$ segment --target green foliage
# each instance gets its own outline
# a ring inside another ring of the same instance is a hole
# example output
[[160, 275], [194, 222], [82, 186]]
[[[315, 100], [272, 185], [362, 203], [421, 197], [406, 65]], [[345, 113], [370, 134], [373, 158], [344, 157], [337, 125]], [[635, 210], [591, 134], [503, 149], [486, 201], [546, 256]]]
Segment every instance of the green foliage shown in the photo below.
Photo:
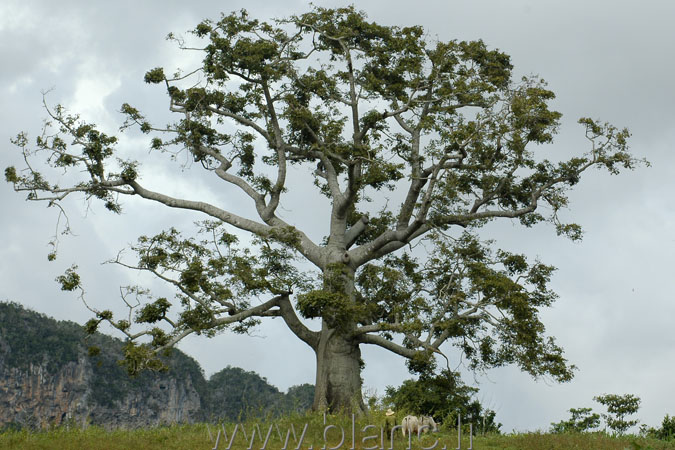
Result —
[[675, 438], [675, 417], [670, 417], [667, 414], [662, 421], [661, 427], [657, 432], [657, 437], [660, 439], [670, 440]]
[[223, 421], [232, 422], [254, 417], [273, 416], [277, 417], [290, 411], [305, 412], [311, 407], [314, 394], [314, 386], [307, 384], [294, 386], [289, 389], [287, 394], [282, 393], [275, 387], [269, 384], [266, 379], [253, 372], [248, 371], [235, 367], [227, 366], [226, 368], [212, 375], [208, 382], [208, 392], [205, 402], [205, 418], [210, 421], [217, 422]]
[[166, 78], [164, 74], [163, 68], [157, 67], [145, 73], [144, 79], [146, 83], [156, 84], [164, 82]]
[[[294, 286], [301, 286], [305, 278], [293, 265], [297, 243], [297, 234], [290, 228], [279, 230], [254, 242], [259, 250], [256, 254], [247, 248], [237, 249], [237, 237], [225, 231], [223, 223], [206, 221], [198, 224], [200, 234], [204, 235], [205, 239], [184, 238], [176, 229], [170, 229], [152, 237], [142, 236], [132, 248], [138, 256], [139, 267], [156, 273], [175, 276], [180, 288], [187, 294], [197, 296], [203, 299], [202, 305], [211, 303], [215, 297], [222, 301], [226, 301], [236, 297], [244, 298], [266, 292], [279, 293], [291, 291]], [[240, 309], [244, 308], [246, 304], [242, 301]]]
[[17, 368], [25, 370], [31, 365], [45, 364], [48, 371], [53, 371], [69, 362], [77, 362], [81, 347], [82, 335], [79, 325], [72, 322], [58, 322], [45, 316], [25, 309], [17, 303], [5, 302], [0, 302], [0, 366], [8, 368]]
[[597, 396], [593, 399], [607, 408], [608, 414], [602, 414], [608, 427], [619, 435], [623, 434], [631, 427], [637, 424], [639, 420], [625, 420], [625, 417], [637, 413], [641, 401], [639, 397], [631, 394], [620, 395], [614, 394], [606, 394]]
[[80, 287], [80, 276], [76, 271], [78, 266], [74, 265], [66, 270], [64, 274], [57, 277], [56, 280], [61, 286], [61, 290], [66, 291], [73, 291]]
[[15, 183], [19, 181], [19, 179], [17, 175], [16, 170], [13, 166], [12, 166], [5, 168], [5, 178], [8, 183]]
[[641, 426], [641, 434], [649, 437], [662, 440], [669, 441], [675, 440], [675, 416], [672, 417], [667, 414], [663, 419], [660, 427], [655, 429], [650, 427], [645, 426]]
[[138, 344], [131, 341], [127, 341], [122, 348], [123, 355], [123, 359], [118, 362], [120, 366], [124, 367], [129, 376], [136, 376], [146, 370], [163, 372], [168, 370], [168, 366], [153, 350], [154, 341], [151, 345], [143, 343]]
[[551, 433], [588, 432], [599, 427], [600, 423], [600, 415], [596, 413], [592, 413], [592, 408], [571, 408], [569, 411], [571, 415], [570, 419], [551, 424]]
[[281, 400], [282, 394], [274, 387], [268, 384], [266, 379], [260, 377], [256, 374], [239, 368], [228, 366], [210, 377], [209, 386], [208, 409], [210, 413], [209, 419], [213, 421], [225, 420], [234, 421], [239, 420], [249, 414], [257, 415], [264, 410], [269, 410]]
[[296, 412], [301, 413], [305, 413], [310, 410], [314, 400], [315, 388], [312, 384], [305, 383], [305, 384], [290, 386], [286, 394], [284, 401], [285, 404], [284, 411]]
[[[30, 150], [27, 134], [21, 133], [11, 142], [21, 148], [25, 157], [43, 152], [47, 154], [46, 163], [53, 168], [80, 168], [89, 175], [90, 180], [81, 182], [74, 186], [73, 192], [84, 192], [90, 197], [100, 199], [108, 210], [119, 214], [121, 208], [115, 195], [108, 190], [106, 169], [114, 153], [118, 138], [99, 131], [95, 125], [84, 122], [77, 115], [69, 114], [63, 106], [57, 104], [54, 110], [47, 109], [51, 119], [45, 123], [45, 132], [36, 138], [35, 143], [37, 150]], [[50, 206], [61, 199], [53, 196], [42, 197], [41, 193], [46, 191], [61, 192], [59, 186], [53, 185], [46, 181], [43, 174], [32, 168], [27, 169], [27, 175], [19, 176], [14, 168], [6, 168], [6, 179], [14, 185], [15, 191], [28, 191], [27, 200], [49, 200]], [[71, 140], [70, 144], [66, 141], [68, 136]], [[73, 153], [72, 148], [78, 148]]]
[[353, 272], [345, 265], [341, 263], [335, 263], [327, 266], [323, 272], [322, 277], [323, 285], [322, 289], [310, 290], [297, 296], [297, 310], [303, 317], [310, 318], [322, 317], [332, 327], [344, 330], [351, 324], [362, 322], [367, 310], [365, 305], [359, 302], [355, 302], [346, 292], [347, 286], [353, 282]]
[[297, 304], [299, 312], [306, 318], [315, 318], [330, 315], [338, 320], [350, 317], [346, 309], [351, 303], [346, 295], [339, 293], [335, 293], [324, 290], [314, 290], [299, 296]]
[[[551, 340], [543, 336], [544, 327], [539, 318], [539, 309], [552, 303], [557, 296], [547, 287], [554, 268], [539, 262], [529, 263], [525, 256], [491, 248], [491, 242], [482, 242], [473, 234], [465, 232], [457, 239], [446, 239], [442, 234], [435, 237], [433, 249], [424, 265], [407, 254], [397, 257], [386, 257], [381, 265], [368, 264], [357, 274], [356, 282], [373, 319], [380, 322], [386, 331], [391, 322], [398, 322], [396, 329], [404, 328], [408, 333], [419, 336], [425, 331], [437, 336], [444, 334], [457, 339], [456, 345], [462, 350], [471, 367], [479, 369], [513, 363], [534, 376], [549, 374], [561, 382], [572, 378], [574, 366], [569, 366], [562, 355], [562, 349]], [[410, 369], [420, 373], [429, 370], [431, 353], [419, 352], [408, 363]], [[499, 308], [494, 313], [502, 315], [505, 327], [486, 328], [484, 320], [491, 313], [487, 306]], [[408, 341], [411, 348], [415, 345], [413, 341]]]
[[[172, 344], [174, 338], [185, 330], [212, 336], [228, 327], [227, 323], [217, 325], [218, 315], [235, 316], [250, 307], [248, 298], [265, 293], [286, 294], [296, 287], [304, 289], [307, 285], [306, 277], [293, 266], [299, 240], [297, 232], [293, 227], [284, 227], [255, 240], [254, 245], [258, 247], [257, 253], [248, 248], [239, 249], [236, 236], [227, 232], [221, 222], [205, 221], [197, 224], [198, 232], [204, 239], [186, 238], [174, 228], [150, 237], [141, 236], [132, 248], [139, 260], [134, 267], [140, 270], [146, 270], [171, 282], [179, 290], [176, 303], [164, 298], [153, 299], [148, 291], [136, 286], [126, 288], [126, 295], [135, 295], [140, 304], [134, 307], [133, 323], [113, 320], [112, 313], [104, 312], [98, 314], [98, 320], [88, 324], [88, 329], [95, 330], [101, 320], [105, 320], [129, 337], [133, 336], [132, 329], [138, 325], [168, 323], [173, 329], [166, 331], [156, 328], [147, 328], [141, 335], [151, 336], [152, 340], [148, 344], [130, 346], [126, 354], [129, 360], [126, 368], [132, 373], [149, 367], [161, 368], [153, 354]], [[244, 333], [259, 322], [254, 318], [234, 322], [229, 329], [235, 332]], [[176, 305], [183, 307], [177, 311]]]
[[100, 319], [89, 319], [91, 320], [87, 321], [83, 328], [86, 334], [89, 335], [93, 334], [97, 331], [101, 321]]
[[154, 302], [143, 306], [137, 314], [135, 320], [140, 323], [155, 323], [163, 319], [171, 305], [166, 298], [159, 298]]
[[138, 162], [121, 161], [120, 164], [122, 166], [122, 170], [120, 174], [121, 179], [128, 183], [134, 181], [138, 176]]
[[417, 380], [405, 380], [402, 385], [397, 388], [390, 386], [386, 388], [386, 395], [382, 401], [386, 404], [393, 405], [395, 411], [399, 411], [416, 415], [428, 415], [443, 423], [448, 430], [457, 424], [457, 414], [461, 415], [463, 424], [472, 422], [476, 431], [482, 427], [484, 432], [498, 432], [501, 425], [495, 422], [495, 411], [484, 410], [481, 404], [472, 398], [477, 393], [478, 389], [463, 384], [458, 373], [443, 370], [439, 375], [424, 374]]

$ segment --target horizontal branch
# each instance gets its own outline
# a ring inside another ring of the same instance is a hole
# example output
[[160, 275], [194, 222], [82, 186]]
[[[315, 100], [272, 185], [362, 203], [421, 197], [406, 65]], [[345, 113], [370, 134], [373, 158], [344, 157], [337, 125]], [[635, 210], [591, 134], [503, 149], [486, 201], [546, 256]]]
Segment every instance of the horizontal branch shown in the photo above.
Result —
[[214, 325], [220, 325], [229, 324], [242, 321], [250, 317], [262, 315], [272, 308], [279, 305], [279, 303], [284, 296], [288, 297], [288, 294], [282, 294], [271, 299], [259, 305], [247, 309], [231, 316], [218, 318], [214, 321]]
[[258, 124], [251, 120], [229, 111], [211, 106], [207, 106], [206, 109], [211, 112], [212, 112], [221, 116], [227, 117], [232, 119], [240, 124], [250, 128], [254, 130], [264, 138], [270, 145], [274, 145], [274, 142], [268, 132]]
[[173, 208], [186, 209], [198, 211], [202, 212], [240, 229], [259, 235], [266, 235], [271, 231], [271, 227], [249, 219], [247, 219], [216, 207], [206, 202], [194, 201], [183, 199], [178, 199], [170, 196], [146, 189], [135, 181], [129, 181], [129, 184], [136, 194], [146, 199], [152, 200]]
[[409, 349], [392, 341], [388, 340], [383, 337], [378, 335], [368, 334], [364, 334], [356, 337], [357, 341], [361, 343], [368, 344], [376, 345], [399, 355], [409, 359], [413, 358], [418, 351], [414, 349]]

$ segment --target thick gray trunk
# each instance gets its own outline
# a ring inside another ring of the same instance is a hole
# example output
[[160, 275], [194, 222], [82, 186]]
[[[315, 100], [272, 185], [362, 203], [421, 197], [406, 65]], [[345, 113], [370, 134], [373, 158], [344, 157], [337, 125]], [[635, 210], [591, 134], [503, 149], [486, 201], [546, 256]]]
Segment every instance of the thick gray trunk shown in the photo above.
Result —
[[[323, 312], [322, 329], [319, 335], [318, 344], [314, 348], [317, 360], [317, 368], [313, 409], [360, 414], [366, 410], [362, 399], [361, 358], [360, 343], [351, 336], [355, 326], [354, 318], [349, 316], [349, 312], [339, 308], [334, 310], [328, 309]], [[340, 245], [332, 245], [329, 251], [329, 263], [324, 268], [324, 290], [353, 302], [355, 298], [354, 268], [348, 266], [343, 259], [345, 254], [344, 242], [338, 239]], [[332, 224], [332, 235], [337, 228], [344, 236], [344, 219], [341, 227], [337, 223]], [[340, 222], [334, 215], [333, 220]]]
[[327, 410], [331, 412], [343, 412], [360, 414], [366, 410], [362, 399], [361, 354], [358, 343], [343, 336], [337, 330], [324, 328], [321, 334], [320, 342], [316, 352], [317, 368], [313, 409], [318, 410]]

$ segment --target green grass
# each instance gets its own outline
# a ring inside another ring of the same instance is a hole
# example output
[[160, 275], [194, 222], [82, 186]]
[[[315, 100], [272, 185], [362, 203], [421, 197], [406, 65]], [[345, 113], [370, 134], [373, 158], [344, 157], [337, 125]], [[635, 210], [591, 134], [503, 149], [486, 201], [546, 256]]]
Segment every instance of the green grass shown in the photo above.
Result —
[[64, 428], [48, 431], [10, 431], [0, 434], [0, 449], [20, 449], [24, 450], [43, 449], [58, 449], [62, 450], [79, 449], [121, 450], [132, 449], [210, 449], [214, 447], [208, 437], [206, 425], [174, 425], [176, 426], [134, 430], [121, 430], [107, 431], [99, 427], [91, 427], [84, 429], [74, 429], [68, 430]]
[[[214, 448], [218, 425], [195, 424], [132, 430], [119, 430], [107, 431], [99, 427], [90, 427], [85, 429], [63, 428], [47, 431], [7, 431], [0, 434], [0, 449], [64, 449], [119, 449], [160, 450], [171, 449], [208, 450]], [[614, 437], [602, 433], [582, 434], [561, 434], [524, 433], [520, 434], [479, 436], [474, 438], [473, 449], [478, 450], [564, 450], [577, 449], [620, 450], [627, 449], [646, 450], [675, 449], [675, 441], [669, 442], [632, 436]], [[323, 417], [319, 415], [307, 415], [260, 422], [260, 429], [265, 436], [270, 425], [277, 425], [285, 438], [286, 431], [293, 423], [298, 437], [307, 423], [307, 431], [302, 448], [307, 449], [311, 444], [316, 450], [324, 445], [323, 434], [324, 428]], [[381, 433], [378, 428], [364, 433], [360, 431], [365, 425], [385, 426], [384, 416], [372, 414], [369, 418], [356, 421], [356, 450], [381, 444], [379, 439], [361, 442], [362, 437]], [[443, 430], [437, 434], [423, 436], [420, 442], [414, 436], [412, 448], [430, 447], [438, 439], [438, 450], [445, 444], [448, 450], [457, 448], [457, 436], [455, 430]], [[327, 424], [344, 428], [345, 440], [340, 449], [351, 449], [351, 419], [346, 417], [330, 416]], [[251, 434], [256, 422], [250, 421], [245, 424], [248, 439], [244, 439], [240, 431], [236, 436], [232, 449], [246, 449], [251, 439]], [[328, 447], [336, 447], [340, 441], [340, 429], [333, 428], [328, 431]], [[275, 427], [267, 448], [271, 450], [283, 448], [283, 440], [278, 437]], [[226, 449], [235, 426], [228, 423], [225, 427], [228, 434], [227, 441], [221, 437], [218, 449]], [[396, 431], [394, 449], [399, 450], [407, 448], [407, 440], [403, 440], [401, 433]], [[461, 449], [469, 449], [469, 440], [464, 437]], [[263, 441], [257, 439], [253, 448], [261, 448]], [[297, 444], [291, 439], [288, 448], [295, 448]], [[388, 439], [384, 448], [390, 448]]]
[[626, 449], [635, 450], [648, 450], [675, 449], [675, 441], [669, 442], [632, 436], [614, 437], [601, 433], [546, 434], [542, 433], [528, 433], [500, 436], [492, 436], [483, 438], [479, 437], [474, 440], [474, 450], [494, 450], [498, 449], [505, 450], [559, 450], [581, 449], [586, 450], [622, 450]]

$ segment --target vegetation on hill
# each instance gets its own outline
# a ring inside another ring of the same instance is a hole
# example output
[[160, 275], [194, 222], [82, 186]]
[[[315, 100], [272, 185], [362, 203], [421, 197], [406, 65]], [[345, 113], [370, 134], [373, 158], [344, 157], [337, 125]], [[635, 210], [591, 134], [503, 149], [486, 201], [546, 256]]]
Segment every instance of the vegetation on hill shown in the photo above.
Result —
[[[570, 419], [551, 424], [551, 433], [579, 432], [589, 432], [601, 426], [601, 416], [605, 424], [605, 430], [610, 429], [614, 434], [621, 435], [640, 422], [636, 419], [628, 420], [626, 418], [637, 413], [640, 407], [641, 399], [635, 395], [629, 394], [620, 395], [616, 394], [604, 394], [593, 398], [594, 400], [607, 408], [607, 413], [599, 414], [593, 412], [591, 408], [571, 408], [569, 411], [571, 415]], [[664, 420], [664, 426], [668, 421], [668, 415]]]
[[208, 382], [208, 398], [206, 408], [208, 412], [206, 418], [212, 421], [233, 421], [252, 416], [271, 415], [277, 416], [286, 412], [295, 411], [304, 411], [311, 407], [314, 394], [314, 386], [307, 384], [291, 387], [286, 395], [275, 387], [269, 384], [266, 378], [260, 376], [256, 373], [236, 367], [227, 366], [226, 368], [212, 375]]
[[[0, 370], [15, 368], [26, 371], [31, 365], [43, 365], [49, 374], [53, 374], [70, 362], [77, 362], [84, 358], [88, 358], [93, 373], [88, 386], [91, 390], [90, 403], [113, 408], [115, 399], [124, 398], [126, 394], [135, 389], [142, 389], [158, 377], [157, 373], [147, 372], [131, 378], [118, 362], [122, 357], [123, 342], [118, 339], [99, 333], [87, 337], [81, 325], [71, 321], [59, 321], [25, 308], [19, 304], [11, 302], [0, 303]], [[206, 395], [206, 382], [201, 368], [195, 360], [176, 349], [164, 358], [172, 377], [178, 381], [190, 380], [195, 389], [201, 396]], [[94, 354], [89, 354], [88, 347], [98, 349]]]
[[84, 335], [81, 327], [76, 323], [69, 321], [57, 321], [39, 313], [27, 310], [17, 303], [3, 301], [0, 305], [0, 370], [4, 367], [26, 369], [32, 364], [39, 364], [46, 363], [49, 371], [53, 371], [59, 366], [68, 362], [76, 361], [81, 354]]
[[[286, 395], [255, 373], [230, 366], [215, 374], [207, 381], [201, 368], [195, 360], [175, 348], [162, 358], [168, 369], [166, 373], [142, 372], [135, 376], [129, 376], [124, 366], [118, 362], [123, 359], [123, 341], [97, 332], [88, 337], [81, 326], [71, 321], [58, 321], [12, 302], [0, 302], [0, 372], [13, 369], [28, 370], [31, 365], [42, 365], [49, 374], [54, 374], [67, 364], [82, 362], [91, 366], [92, 375], [88, 381], [89, 403], [114, 409], [116, 400], [125, 397], [129, 392], [146, 389], [152, 383], [169, 377], [179, 382], [189, 381], [199, 395], [202, 407], [200, 419], [231, 420], [263, 414], [280, 414], [292, 411], [303, 411], [310, 407], [313, 399], [313, 385], [293, 386]], [[89, 348], [97, 348], [96, 352], [89, 352]]]

